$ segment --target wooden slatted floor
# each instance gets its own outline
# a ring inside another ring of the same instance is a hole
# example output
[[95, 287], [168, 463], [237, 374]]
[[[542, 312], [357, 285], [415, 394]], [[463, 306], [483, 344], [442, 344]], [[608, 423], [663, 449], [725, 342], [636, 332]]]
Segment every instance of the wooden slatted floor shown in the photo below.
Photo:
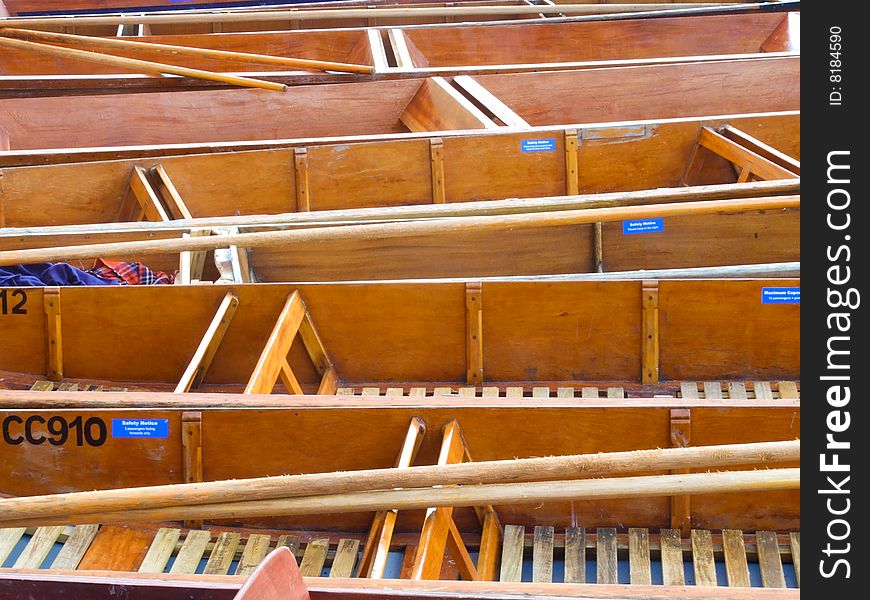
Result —
[[[682, 585], [748, 587], [759, 584], [750, 577], [750, 565], [760, 576], [760, 586], [774, 588], [787, 587], [784, 564], [792, 563], [795, 581], [800, 585], [800, 533], [757, 532], [749, 535], [737, 530], [692, 530], [689, 537], [681, 537], [679, 530], [667, 529], [656, 532], [636, 527], [619, 534], [615, 528], [586, 529], [574, 527], [558, 532], [552, 527], [538, 526], [528, 533], [523, 526], [505, 525], [499, 575], [501, 581], [516, 582], [526, 580], [540, 582], [651, 584], [658, 578], [665, 585]], [[29, 569], [75, 570], [94, 569], [182, 574], [247, 575], [276, 547], [285, 546], [293, 550], [304, 576], [353, 577], [361, 549], [359, 539], [318, 537], [301, 544], [299, 536], [164, 528], [152, 531], [115, 526], [86, 525], [74, 527], [52, 526], [48, 527], [0, 529], [0, 565]], [[628, 562], [628, 580], [620, 576], [619, 564]], [[394, 549], [413, 555], [415, 546]], [[9, 564], [15, 549], [17, 557]]]

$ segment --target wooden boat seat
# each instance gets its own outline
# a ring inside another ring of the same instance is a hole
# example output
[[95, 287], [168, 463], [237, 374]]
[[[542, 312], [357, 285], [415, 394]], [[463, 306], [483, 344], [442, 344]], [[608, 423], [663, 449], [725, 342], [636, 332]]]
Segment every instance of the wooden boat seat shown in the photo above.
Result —
[[[335, 395], [348, 396], [424, 397], [439, 396], [495, 398], [499, 397], [516, 398], [521, 397], [544, 398], [579, 398], [588, 399], [605, 398], [650, 397], [648, 388], [637, 392], [618, 386], [598, 387], [535, 386], [531, 387], [509, 386], [502, 388], [494, 386], [443, 386], [431, 388], [417, 387], [388, 387], [362, 386], [362, 387], [338, 387]], [[688, 399], [800, 399], [800, 383], [795, 381], [770, 382], [766, 381], [742, 382], [736, 381], [680, 382], [679, 391], [671, 392], [664, 389], [653, 390], [652, 396], [666, 398], [682, 397]], [[127, 388], [88, 384], [54, 382], [46, 380], [37, 380], [30, 387], [30, 391], [127, 391]]]
[[[691, 529], [686, 536], [677, 529], [630, 528], [625, 534], [606, 527], [591, 529], [572, 527], [560, 532], [549, 526], [537, 526], [528, 534], [523, 526], [505, 525], [498, 580], [506, 582], [532, 581], [536, 582], [656, 584], [679, 585], [782, 588], [800, 586], [800, 532], [744, 531]], [[228, 575], [251, 575], [272, 550], [286, 547], [298, 561], [300, 574], [307, 577], [355, 577], [360, 555], [362, 533], [344, 537], [280, 533], [163, 528], [149, 530], [112, 526], [85, 525], [74, 527], [52, 526], [47, 527], [0, 529], [0, 565], [24, 569], [83, 570], [105, 569], [129, 572]], [[408, 558], [416, 552], [416, 536], [404, 534], [394, 537], [392, 552], [406, 555], [400, 576], [409, 579]], [[458, 579], [458, 570], [450, 561], [445, 561], [440, 579]], [[628, 577], [620, 574], [619, 563], [628, 561]], [[24, 545], [11, 565], [12, 552]]]

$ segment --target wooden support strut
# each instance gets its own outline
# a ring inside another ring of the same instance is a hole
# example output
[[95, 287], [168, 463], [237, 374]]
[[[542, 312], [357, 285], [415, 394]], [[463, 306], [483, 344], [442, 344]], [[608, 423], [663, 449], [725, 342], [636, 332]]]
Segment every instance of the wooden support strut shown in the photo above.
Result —
[[[671, 446], [675, 448], [689, 447], [691, 440], [691, 409], [670, 409], [670, 432]], [[691, 514], [690, 497], [686, 495], [671, 496], [671, 528], [678, 530], [685, 536], [690, 535], [691, 525]], [[675, 469], [670, 472], [675, 475], [690, 473], [685, 469]]]
[[116, 218], [117, 222], [137, 221], [166, 222], [171, 220], [158, 195], [148, 178], [146, 170], [138, 166], [134, 166], [130, 181], [121, 202]]
[[310, 205], [307, 147], [296, 147], [294, 151], [295, 174], [296, 190], [296, 212], [308, 212], [311, 210]]
[[446, 193], [444, 163], [443, 152], [443, 141], [441, 137], [430, 138], [431, 179], [433, 203], [438, 204], [442, 204], [446, 203]]
[[642, 384], [657, 384], [659, 380], [659, 296], [658, 281], [652, 280], [643, 280], [642, 288]]
[[53, 381], [60, 381], [64, 378], [63, 367], [62, 328], [60, 287], [46, 287], [43, 291], [43, 300], [45, 317], [47, 378]]
[[565, 157], [566, 195], [575, 195], [579, 194], [579, 142], [578, 130], [574, 129], [567, 129], [564, 133]]
[[[183, 411], [182, 416], [182, 427], [183, 475], [185, 483], [197, 483], [203, 481], [202, 447], [202, 413], [198, 411]], [[184, 527], [192, 529], [202, 529], [202, 519], [184, 520]]]
[[[398, 511], [394, 510], [388, 511], [378, 511], [373, 519], [362, 553], [357, 571], [357, 577], [366, 577], [378, 580], [384, 576], [392, 536]], [[413, 463], [426, 431], [426, 423], [418, 417], [412, 417], [404, 442], [396, 459], [395, 468], [402, 469], [410, 467]]]
[[197, 388], [203, 379], [231, 322], [239, 303], [238, 297], [229, 291], [223, 299], [180, 380], [175, 389], [174, 393], [183, 393]]
[[466, 309], [467, 335], [466, 339], [467, 361], [467, 384], [482, 385], [484, 380], [483, 355], [483, 327], [482, 314], [483, 310], [482, 287], [481, 282], [467, 282], [466, 287]]

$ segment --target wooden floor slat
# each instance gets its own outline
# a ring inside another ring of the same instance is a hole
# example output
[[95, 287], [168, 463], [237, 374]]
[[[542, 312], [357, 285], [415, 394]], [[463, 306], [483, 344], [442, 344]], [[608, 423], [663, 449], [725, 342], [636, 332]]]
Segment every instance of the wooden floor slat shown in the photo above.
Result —
[[607, 387], [607, 398], [621, 399], [625, 397], [624, 388], [620, 387]]
[[472, 398], [476, 397], [477, 393], [476, 387], [470, 386], [464, 386], [459, 389], [459, 397]]
[[759, 531], [755, 533], [758, 551], [758, 558], [761, 575], [762, 585], [767, 588], [781, 588], [785, 587], [784, 573], [777, 538], [776, 533], [767, 531]]
[[717, 581], [711, 533], [709, 530], [691, 530], [691, 538], [692, 554], [695, 578], [695, 585], [702, 586], [717, 586]]
[[615, 528], [597, 528], [597, 535], [596, 556], [597, 574], [597, 583], [602, 584], [614, 584], [618, 583], [617, 542]]
[[420, 387], [414, 387], [409, 390], [409, 397], [422, 398], [426, 396], [426, 388]]
[[681, 389], [681, 397], [687, 399], [699, 399], [698, 385], [697, 382], [687, 382], [685, 381], [680, 383]]
[[486, 386], [488, 387], [483, 387], [482, 392], [482, 397], [487, 398], [498, 398], [500, 395], [500, 391], [498, 387]]
[[599, 391], [597, 387], [581, 387], [581, 397], [588, 399], [595, 399], [599, 398]]
[[574, 398], [574, 387], [557, 387], [557, 398]]
[[790, 399], [797, 400], [800, 398], [796, 383], [792, 381], [783, 381], [778, 383], [779, 395], [780, 399]]
[[565, 536], [565, 555], [564, 564], [565, 568], [564, 581], [567, 583], [586, 583], [586, 562], [585, 558], [586, 552], [585, 530], [580, 527], [572, 527], [566, 529]]
[[49, 381], [45, 380], [39, 380], [34, 382], [30, 388], [30, 391], [53, 391], [55, 386], [54, 382]]
[[677, 529], [663, 529], [660, 534], [661, 556], [663, 579], [663, 585], [685, 585], [685, 576], [683, 562], [683, 555], [680, 531]]
[[630, 584], [651, 585], [651, 568], [650, 559], [649, 536], [647, 528], [632, 528], [628, 529], [629, 545]]
[[330, 578], [344, 578], [351, 577], [357, 560], [359, 541], [354, 539], [340, 539], [329, 575]]
[[403, 388], [395, 387], [388, 387], [386, 390], [385, 395], [391, 397], [400, 397], [404, 395], [404, 391]]
[[534, 530], [532, 580], [537, 583], [552, 583], [554, 535], [554, 528], [550, 526], [536, 526]]
[[145, 573], [163, 573], [173, 553], [181, 534], [180, 529], [172, 528], [161, 528], [157, 532], [153, 540], [144, 559], [138, 569], [138, 572]]
[[523, 526], [509, 525], [505, 525], [504, 530], [500, 574], [500, 581], [513, 582], [520, 582], [522, 575], [522, 565], [525, 529]]
[[237, 575], [246, 576], [251, 574], [268, 553], [271, 541], [270, 536], [259, 534], [251, 534], [246, 542], [235, 573]]
[[46, 527], [39, 527], [27, 545], [14, 563], [13, 568], [24, 569], [38, 569], [43, 562], [65, 528], [64, 526], [50, 526]]
[[211, 532], [203, 530], [192, 530], [188, 532], [183, 543], [169, 572], [173, 573], [191, 574], [196, 572], [208, 544], [211, 539]]
[[0, 567], [4, 563], [22, 538], [26, 530], [23, 526], [16, 528], [6, 528], [0, 529]]
[[300, 541], [298, 536], [293, 535], [285, 534], [279, 536], [276, 544], [276, 548], [284, 547], [288, 547], [295, 556], [298, 551], [300, 546]]
[[339, 396], [348, 395], [353, 395], [353, 388], [349, 387], [339, 387], [336, 391], [336, 395], [341, 395]]
[[536, 398], [548, 398], [550, 395], [550, 391], [549, 387], [539, 387], [537, 386], [532, 388], [532, 396]]
[[380, 396], [380, 388], [376, 387], [363, 387], [361, 394], [363, 396]]
[[229, 571], [237, 549], [240, 543], [240, 534], [235, 532], [222, 532], [219, 536], [211, 553], [203, 572], [204, 574], [217, 575], [226, 575]]
[[523, 388], [516, 386], [510, 386], [506, 388], [506, 397], [511, 398], [523, 398]]
[[750, 579], [746, 554], [745, 549], [743, 532], [739, 530], [722, 530], [723, 548], [726, 569], [726, 573], [729, 587], [751, 587]]
[[792, 532], [790, 535], [790, 542], [792, 559], [797, 585], [800, 588], [800, 532]]
[[318, 577], [321, 573], [326, 560], [329, 544], [329, 538], [319, 538], [309, 541], [306, 548], [301, 562], [299, 566], [300, 571], [303, 576]]
[[154, 532], [133, 527], [110, 525], [102, 525], [79, 564], [78, 570], [82, 571], [89, 570], [136, 571], [142, 563], [154, 538]]
[[744, 400], [748, 398], [746, 391], [745, 384], [742, 382], [728, 382], [728, 393], [730, 399], [737, 399]]
[[770, 384], [771, 383], [764, 381], [760, 382], [754, 382], [753, 386], [756, 399], [772, 400], [773, 396]]
[[93, 524], [76, 526], [71, 534], [66, 541], [53, 562], [50, 568], [60, 570], [75, 570], [78, 566], [94, 539], [100, 526]]
[[708, 399], [721, 399], [723, 398], [722, 394], [721, 383], [717, 381], [710, 382], [703, 382], [705, 398]]

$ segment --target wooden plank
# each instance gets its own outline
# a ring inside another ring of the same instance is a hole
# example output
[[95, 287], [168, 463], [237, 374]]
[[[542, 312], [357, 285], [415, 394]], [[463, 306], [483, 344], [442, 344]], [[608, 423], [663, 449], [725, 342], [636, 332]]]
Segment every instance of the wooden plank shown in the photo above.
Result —
[[207, 546], [211, 539], [211, 532], [203, 530], [192, 530], [188, 532], [183, 543], [169, 572], [173, 573], [192, 574], [196, 572]]
[[426, 398], [426, 388], [422, 387], [414, 387], [409, 390], [408, 397], [421, 398]]
[[557, 387], [557, 398], [574, 398], [574, 387]]
[[625, 397], [624, 388], [620, 387], [607, 387], [607, 398], [613, 398], [620, 399]]
[[497, 125], [457, 90], [441, 77], [431, 77], [422, 81], [417, 92], [398, 119], [412, 132], [439, 131], [469, 129], [498, 129]]
[[792, 561], [798, 588], [800, 586], [800, 532], [791, 532], [789, 535], [791, 550]]
[[310, 314], [307, 310], [299, 326], [298, 333], [317, 371], [321, 375], [325, 375], [327, 371], [333, 364], [327, 353], [321, 338]]
[[357, 558], [359, 541], [355, 539], [340, 539], [337, 547], [335, 557], [329, 575], [330, 578], [344, 578], [351, 577]]
[[574, 129], [567, 129], [564, 134], [565, 152], [565, 167], [566, 187], [565, 191], [567, 195], [575, 195], [579, 194], [579, 141], [578, 130]]
[[501, 531], [498, 518], [493, 509], [490, 508], [485, 511], [485, 515], [482, 527], [480, 547], [477, 565], [478, 579], [482, 581], [496, 581], [498, 576], [498, 571], [500, 551]]
[[532, 388], [532, 398], [549, 398], [550, 394], [550, 388], [545, 386], [536, 386]]
[[790, 156], [763, 142], [743, 131], [730, 125], [726, 125], [720, 131], [721, 134], [739, 143], [743, 146], [799, 176], [800, 174], [800, 162]]
[[599, 399], [599, 391], [597, 387], [587, 387], [581, 387], [581, 397], [588, 399]]
[[329, 538], [320, 538], [310, 540], [307, 545], [301, 562], [299, 566], [300, 571], [303, 576], [314, 577], [320, 577], [327, 556], [329, 545]]
[[636, 584], [651, 585], [651, 570], [649, 540], [649, 534], [647, 528], [629, 528], [628, 532], [629, 540], [629, 550], [630, 584]]
[[763, 588], [782, 588], [786, 587], [783, 569], [776, 532], [768, 531], [759, 531], [755, 533], [758, 552], [758, 560]]
[[78, 391], [79, 387], [77, 383], [61, 383], [56, 390], [61, 391]]
[[162, 164], [152, 167], [150, 171], [155, 180], [157, 187], [166, 203], [166, 208], [169, 215], [172, 219], [192, 219], [193, 216], [188, 209], [183, 199]]
[[586, 549], [585, 530], [581, 527], [570, 527], [565, 530], [565, 549], [564, 564], [565, 568], [564, 579], [566, 583], [586, 583]]
[[506, 389], [506, 398], [523, 398], [523, 388], [518, 386], [507, 386]]
[[54, 382], [43, 380], [35, 381], [30, 388], [30, 391], [53, 391], [55, 386]]
[[13, 565], [14, 569], [39, 569], [65, 528], [64, 526], [50, 526], [48, 527], [39, 527], [27, 545], [18, 557]]
[[430, 138], [430, 154], [432, 195], [433, 203], [438, 204], [442, 204], [446, 203], [446, 190], [444, 166], [443, 141], [438, 137]]
[[19, 542], [27, 529], [23, 527], [19, 527], [15, 528], [4, 528], [0, 529], [0, 566], [4, 563]]
[[118, 222], [144, 220], [154, 222], [167, 222], [171, 220], [148, 179], [145, 169], [138, 166], [134, 166], [129, 185], [129, 192], [121, 206], [117, 220]]
[[533, 582], [542, 583], [548, 583], [552, 582], [554, 531], [554, 527], [550, 526], [536, 526], [534, 530], [532, 578]]
[[722, 394], [721, 383], [717, 381], [711, 382], [703, 382], [705, 398], [708, 399], [721, 399], [723, 398]]
[[783, 381], [778, 383], [779, 399], [788, 399], [799, 400], [800, 396], [797, 387], [796, 382], [792, 381]]
[[163, 573], [174, 551], [181, 534], [180, 529], [172, 528], [160, 528], [157, 532], [150, 546], [146, 555], [138, 569], [139, 573]]
[[661, 556], [663, 579], [663, 584], [667, 586], [678, 586], [685, 585], [685, 577], [683, 563], [683, 554], [680, 529], [665, 529], [661, 530], [660, 539]]
[[744, 542], [743, 532], [739, 530], [732, 530], [726, 529], [722, 531], [722, 540], [728, 587], [750, 587], [751, 585], [747, 559]]
[[458, 396], [466, 398], [472, 398], [476, 397], [477, 392], [477, 388], [472, 386], [463, 386], [458, 389]]
[[308, 156], [307, 149], [303, 147], [296, 147], [294, 151], [295, 177], [296, 187], [296, 212], [309, 212], [311, 208], [309, 179]]
[[486, 386], [482, 388], [482, 397], [487, 398], [498, 398], [500, 395], [500, 389], [497, 387], [490, 386]]
[[50, 568], [58, 570], [75, 570], [78, 566], [97, 533], [99, 524], [77, 525], [66, 541], [51, 565]]
[[641, 373], [642, 384], [657, 384], [659, 379], [659, 297], [658, 282], [645, 280], [642, 284], [642, 337], [643, 341], [641, 361], [642, 366]]
[[286, 357], [306, 313], [306, 308], [298, 291], [294, 291], [288, 298], [281, 312], [245, 389], [245, 394], [271, 393], [280, 373], [285, 373]]
[[234, 293], [228, 292], [223, 299], [202, 338], [187, 367], [175, 389], [175, 393], [183, 393], [197, 388], [202, 381], [218, 350], [226, 332], [230, 325], [239, 303], [238, 298]]
[[618, 584], [617, 544], [616, 535], [616, 528], [598, 528], [596, 547], [597, 583], [602, 584]]
[[453, 561], [442, 562], [441, 569], [441, 579], [446, 578], [453, 579], [456, 577], [444, 577], [444, 573], [445, 569], [456, 570], [461, 579], [468, 581], [475, 581], [479, 579], [476, 567], [470, 555], [459, 531], [451, 516], [447, 523], [448, 531], [446, 538], [446, 549]]
[[522, 579], [522, 563], [523, 557], [525, 529], [523, 526], [511, 525], [505, 525], [503, 540], [500, 573], [499, 580], [503, 582], [520, 582]]
[[203, 572], [204, 574], [219, 575], [225, 575], [227, 574], [235, 556], [236, 551], [240, 543], [240, 534], [235, 532], [222, 532], [216, 541]]
[[78, 566], [78, 571], [101, 570], [134, 572], [141, 565], [154, 538], [154, 532], [134, 527], [102, 525]]
[[467, 383], [479, 385], [483, 383], [484, 372], [483, 367], [483, 321], [482, 314], [483, 310], [482, 285], [478, 282], [467, 282], [466, 287], [466, 379]]
[[283, 534], [278, 537], [276, 548], [284, 547], [288, 547], [295, 555], [298, 551], [300, 546], [300, 541], [298, 537], [299, 536], [287, 534]]
[[364, 387], [361, 391], [361, 396], [381, 396], [381, 389], [377, 387]]
[[748, 398], [745, 387], [745, 384], [741, 382], [728, 382], [728, 393], [730, 399], [741, 400], [745, 400]]
[[488, 110], [506, 126], [519, 129], [529, 128], [531, 126], [503, 102], [472, 77], [465, 75], [460, 75], [453, 78], [454, 83], [462, 88], [473, 97]]
[[688, 382], [684, 381], [680, 383], [681, 393], [681, 397], [685, 399], [699, 399], [698, 386], [696, 382]]
[[64, 376], [63, 365], [63, 354], [60, 287], [46, 287], [43, 291], [43, 301], [45, 320], [46, 363], [47, 367], [46, 377], [51, 380], [56, 381], [62, 380]]
[[770, 383], [766, 381], [758, 381], [753, 383], [753, 387], [755, 394], [755, 399], [772, 400], [773, 396], [771, 388]]
[[711, 534], [709, 530], [699, 530], [693, 529], [691, 532], [691, 540], [695, 579], [695, 585], [702, 586], [717, 586], [717, 582]]
[[707, 127], [703, 127], [701, 133], [698, 144], [712, 151], [733, 163], [751, 171], [755, 175], [762, 179], [768, 180], [773, 179], [788, 179], [796, 177], [796, 174], [757, 153], [714, 131]]

